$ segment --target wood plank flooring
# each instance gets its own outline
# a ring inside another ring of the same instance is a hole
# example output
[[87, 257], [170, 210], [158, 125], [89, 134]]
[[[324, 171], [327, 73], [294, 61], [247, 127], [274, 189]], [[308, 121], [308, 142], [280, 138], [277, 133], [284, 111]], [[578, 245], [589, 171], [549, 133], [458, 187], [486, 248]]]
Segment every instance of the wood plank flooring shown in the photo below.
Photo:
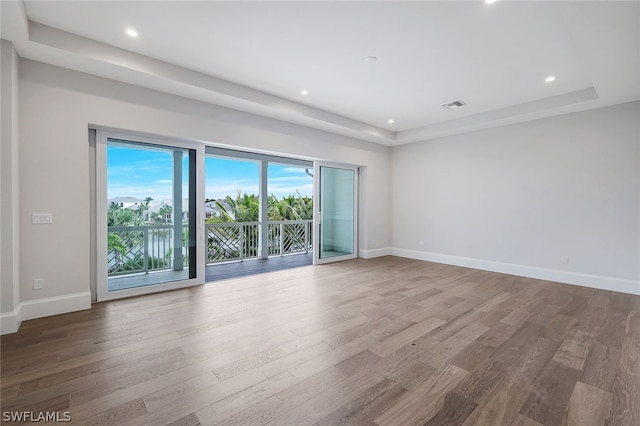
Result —
[[400, 258], [387, 257], [288, 270], [224, 281], [188, 289], [97, 304], [90, 310], [24, 322], [18, 333], [1, 337], [1, 412], [69, 413], [72, 424], [177, 425], [460, 425], [640, 425], [640, 296], [636, 296]]

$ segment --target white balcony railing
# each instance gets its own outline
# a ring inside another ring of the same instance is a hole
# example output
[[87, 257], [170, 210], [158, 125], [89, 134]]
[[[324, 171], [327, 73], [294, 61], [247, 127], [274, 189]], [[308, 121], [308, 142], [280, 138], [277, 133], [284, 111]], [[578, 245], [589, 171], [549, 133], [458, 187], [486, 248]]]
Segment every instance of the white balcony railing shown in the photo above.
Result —
[[259, 257], [259, 249], [258, 245], [259, 237], [259, 222], [227, 222], [221, 223], [207, 224], [207, 264], [235, 260], [241, 260], [255, 258]]
[[[174, 229], [172, 225], [145, 225], [137, 226], [108, 227], [108, 275], [113, 276], [171, 269], [176, 255], [173, 248], [174, 242]], [[260, 257], [259, 236], [259, 222], [229, 222], [206, 224], [207, 240], [207, 264], [256, 258]], [[267, 252], [269, 256], [278, 256], [297, 253], [307, 253], [312, 251], [312, 243], [311, 220], [299, 221], [270, 221], [267, 225]], [[184, 267], [188, 266], [188, 227], [183, 224], [181, 253]]]
[[[169, 269], [173, 268], [175, 256], [173, 247], [174, 243], [174, 229], [172, 225], [145, 225], [141, 226], [108, 226], [108, 275], [112, 276], [136, 273], [144, 273], [152, 271]], [[184, 267], [188, 266], [188, 256], [186, 256], [188, 240], [188, 226], [182, 225], [182, 241], [181, 254]]]
[[[207, 224], [207, 240], [208, 244], [207, 257], [207, 264], [229, 261], [256, 258], [260, 257], [259, 236], [259, 222], [229, 222], [227, 223], [219, 223]], [[267, 251], [269, 256], [277, 256], [296, 253], [309, 253], [312, 249], [311, 228], [312, 220], [301, 220], [299, 221], [269, 221], [267, 231]]]
[[297, 253], [307, 253], [312, 251], [312, 242], [311, 238], [312, 232], [311, 228], [312, 220], [300, 220], [298, 221], [276, 221], [268, 222], [268, 252], [269, 256], [290, 254]]

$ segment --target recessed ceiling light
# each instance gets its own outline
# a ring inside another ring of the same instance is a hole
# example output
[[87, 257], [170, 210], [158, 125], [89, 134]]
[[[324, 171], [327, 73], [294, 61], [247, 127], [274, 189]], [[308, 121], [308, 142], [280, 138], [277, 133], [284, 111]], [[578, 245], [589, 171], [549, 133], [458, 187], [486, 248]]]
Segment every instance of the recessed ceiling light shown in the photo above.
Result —
[[375, 62], [379, 59], [375, 56], [369, 56], [365, 58], [365, 61], [368, 62]]
[[545, 82], [550, 83], [548, 82], [553, 82], [556, 78], [556, 77], [552, 75], [552, 76], [547, 77], [545, 80]]
[[301, 94], [304, 95], [308, 95], [309, 92], [306, 90], [301, 90]]
[[387, 122], [390, 124], [393, 124], [394, 122], [394, 120], [393, 119], [389, 119]]
[[132, 37], [137, 37], [138, 35], [137, 31], [134, 31], [136, 30], [130, 28], [126, 30], [126, 34]]
[[497, 1], [495, 0], [485, 0], [485, 4], [493, 4]]

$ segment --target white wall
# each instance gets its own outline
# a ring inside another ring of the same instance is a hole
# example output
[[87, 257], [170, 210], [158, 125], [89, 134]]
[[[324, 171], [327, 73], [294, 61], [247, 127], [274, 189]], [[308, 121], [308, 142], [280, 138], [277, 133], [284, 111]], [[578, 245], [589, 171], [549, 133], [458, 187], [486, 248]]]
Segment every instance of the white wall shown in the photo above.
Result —
[[[90, 203], [88, 126], [92, 124], [186, 139], [198, 140], [262, 151], [358, 164], [364, 166], [362, 233], [361, 244], [366, 250], [369, 237], [383, 247], [389, 247], [389, 215], [388, 202], [389, 148], [203, 103], [27, 60], [20, 60], [20, 163], [21, 253], [22, 301], [32, 301], [78, 295], [88, 293], [90, 277], [89, 247], [90, 243]], [[53, 225], [32, 225], [28, 219], [33, 212], [53, 213]], [[44, 290], [32, 291], [31, 281], [37, 277], [44, 277]]]
[[2, 196], [0, 207], [0, 288], [1, 292], [0, 313], [2, 317], [2, 332], [15, 331], [20, 324], [15, 315], [19, 302], [19, 195], [18, 166], [18, 56], [11, 42], [2, 39], [1, 43], [0, 76], [0, 126], [1, 130], [0, 143], [0, 191]]
[[[405, 256], [604, 288], [640, 294], [640, 102], [636, 102], [422, 142], [394, 148], [391, 153], [392, 181], [392, 253]], [[569, 255], [569, 264], [563, 264], [561, 258]]]

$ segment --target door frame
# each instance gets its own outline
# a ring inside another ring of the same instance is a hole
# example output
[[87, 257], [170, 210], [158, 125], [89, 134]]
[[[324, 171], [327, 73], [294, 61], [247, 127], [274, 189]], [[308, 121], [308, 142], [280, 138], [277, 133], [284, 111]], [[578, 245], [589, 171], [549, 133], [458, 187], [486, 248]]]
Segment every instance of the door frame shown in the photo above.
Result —
[[[319, 161], [314, 161], [314, 198], [313, 205], [313, 264], [315, 265], [331, 263], [351, 259], [358, 258], [359, 248], [359, 224], [358, 220], [359, 216], [358, 208], [359, 202], [359, 168], [357, 165], [342, 163]], [[322, 219], [321, 204], [322, 195], [321, 174], [321, 167], [335, 168], [337, 169], [350, 170], [354, 172], [353, 187], [354, 191], [353, 204], [353, 253], [339, 256], [335, 256], [324, 259], [320, 258], [320, 248], [321, 238], [320, 227]]]
[[[98, 302], [194, 286], [204, 284], [205, 280], [206, 245], [204, 223], [204, 163], [205, 143], [193, 142], [143, 135], [133, 132], [127, 132], [95, 127], [96, 131], [95, 144], [95, 200], [96, 204], [95, 213], [95, 240], [96, 262], [95, 274], [96, 286], [96, 298]], [[135, 143], [150, 144], [172, 148], [196, 150], [195, 186], [196, 202], [195, 218], [196, 222], [196, 240], [194, 261], [196, 262], [196, 277], [190, 279], [174, 281], [112, 292], [108, 292], [107, 259], [107, 168], [106, 160], [107, 145], [108, 139], [116, 139]]]

